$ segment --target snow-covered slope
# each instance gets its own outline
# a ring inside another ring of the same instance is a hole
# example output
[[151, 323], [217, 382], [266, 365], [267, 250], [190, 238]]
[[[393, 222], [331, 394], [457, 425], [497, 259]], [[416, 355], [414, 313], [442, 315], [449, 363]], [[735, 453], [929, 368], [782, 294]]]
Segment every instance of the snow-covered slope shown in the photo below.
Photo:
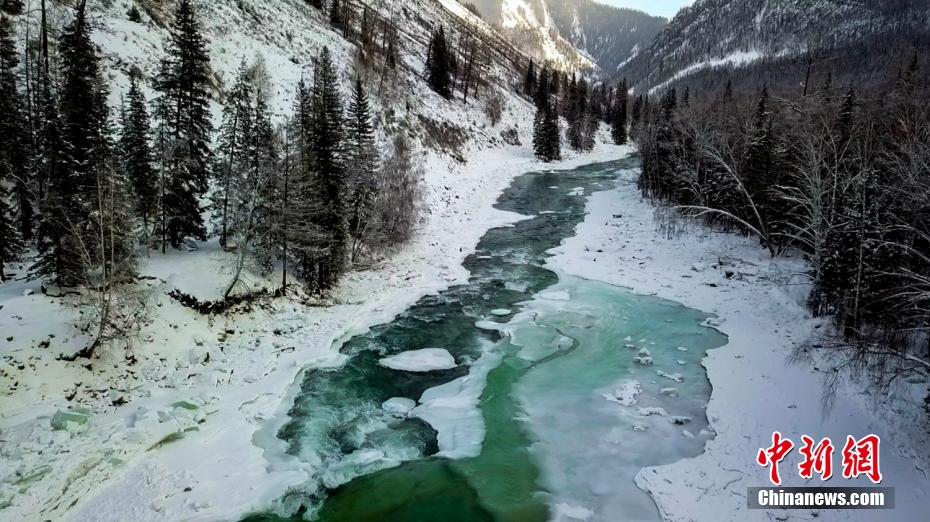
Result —
[[574, 68], [596, 67], [605, 76], [615, 75], [619, 64], [635, 55], [638, 49], [647, 46], [667, 21], [663, 18], [651, 16], [636, 10], [615, 8], [589, 0], [475, 0], [473, 4], [485, 19], [517, 43], [521, 48], [542, 60], [547, 60]]
[[577, 69], [595, 68], [595, 64], [590, 57], [580, 52], [560, 34], [553, 21], [546, 2], [539, 0], [502, 0], [501, 11], [501, 26], [505, 33], [521, 44], [521, 48], [533, 50], [535, 55], [541, 60], [553, 63], [562, 68]]
[[923, 0], [872, 0], [857, 2], [842, 0], [698, 0], [692, 6], [682, 9], [661, 32], [651, 44], [621, 68], [622, 73], [633, 78], [639, 88], [655, 87], [673, 78], [680, 78], [713, 68], [743, 66], [765, 60], [792, 59], [809, 51], [838, 54], [841, 59], [855, 58], [837, 69], [849, 69], [848, 65], [861, 72], [868, 69], [873, 61], [872, 52], [908, 53], [907, 46], [922, 39], [930, 27], [930, 4]]

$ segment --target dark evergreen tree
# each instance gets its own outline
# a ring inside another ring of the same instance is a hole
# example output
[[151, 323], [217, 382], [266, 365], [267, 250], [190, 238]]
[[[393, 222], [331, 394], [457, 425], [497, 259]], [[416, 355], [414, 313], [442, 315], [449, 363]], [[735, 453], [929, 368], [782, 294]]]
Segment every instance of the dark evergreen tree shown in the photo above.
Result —
[[543, 108], [549, 103], [550, 93], [550, 70], [545, 66], [539, 76], [534, 97], [534, 102], [538, 110], [539, 109]]
[[215, 216], [219, 220], [220, 236], [220, 244], [225, 247], [230, 227], [235, 226], [230, 222], [231, 206], [235, 207], [235, 193], [242, 177], [248, 170], [249, 153], [248, 147], [252, 140], [254, 130], [252, 105], [254, 96], [253, 70], [243, 61], [240, 67], [235, 83], [228, 95], [223, 111], [223, 119], [219, 134], [219, 143], [214, 170], [216, 190], [212, 197]]
[[137, 5], [133, 2], [127, 14], [129, 20], [136, 23], [142, 23], [142, 17]]
[[332, 0], [330, 7], [330, 22], [333, 27], [342, 30], [344, 21], [343, 18], [342, 6], [339, 0]]
[[166, 56], [163, 60], [155, 87], [159, 95], [156, 116], [163, 126], [162, 139], [156, 141], [161, 146], [158, 155], [164, 186], [160, 203], [160, 223], [163, 251], [166, 243], [178, 248], [186, 237], [194, 237], [202, 240], [206, 239], [206, 231], [202, 221], [199, 199], [206, 191], [210, 160], [210, 135], [212, 131], [209, 110], [210, 93], [209, 88], [210, 81], [209, 58], [191, 0], [180, 0], [174, 18]]
[[359, 77], [356, 77], [354, 88], [346, 122], [346, 162], [349, 172], [349, 182], [351, 189], [351, 210], [349, 225], [355, 241], [352, 251], [352, 260], [356, 259], [365, 240], [366, 233], [371, 223], [374, 204], [378, 189], [377, 171], [378, 167], [378, 157], [367, 94]]
[[128, 92], [122, 124], [122, 130], [119, 143], [122, 156], [123, 166], [130, 183], [134, 197], [136, 210], [142, 219], [143, 227], [143, 239], [147, 240], [157, 205], [157, 187], [150, 139], [152, 134], [145, 99], [138, 85], [137, 73], [133, 72], [130, 76], [130, 88]]
[[623, 79], [619, 86], [611, 115], [611, 135], [615, 144], [619, 145], [626, 144], [628, 137], [627, 133], [628, 107], [628, 89], [626, 79]]
[[535, 95], [537, 83], [537, 75], [534, 62], [533, 60], [530, 60], [526, 75], [524, 81], [523, 89], [525, 94], [531, 97]]
[[452, 55], [448, 45], [443, 26], [440, 26], [438, 30], [432, 36], [429, 47], [427, 68], [428, 78], [428, 83], [433, 90], [445, 98], [450, 98], [452, 94], [451, 85]]
[[540, 159], [546, 162], [554, 161], [561, 158], [560, 144], [561, 136], [558, 119], [558, 111], [553, 107], [551, 102], [546, 102], [542, 107], [538, 108], [534, 120], [533, 146], [535, 155]]
[[314, 162], [314, 168], [323, 200], [322, 220], [320, 225], [327, 235], [326, 251], [318, 260], [315, 281], [309, 281], [312, 285], [324, 290], [332, 288], [338, 281], [344, 271], [349, 252], [349, 229], [346, 209], [348, 202], [347, 184], [345, 165], [343, 108], [334, 67], [329, 49], [325, 46], [316, 63], [312, 96], [312, 130], [310, 138], [310, 148]]
[[[24, 104], [18, 89], [15, 70], [18, 63], [11, 20], [5, 15], [0, 14], [0, 281], [3, 277], [2, 263], [11, 260], [20, 248], [20, 240], [31, 240], [33, 225], [33, 211], [27, 148], [30, 141], [26, 124], [26, 116], [21, 109]], [[19, 210], [18, 223], [14, 225], [14, 217], [9, 202], [8, 186], [14, 187]]]

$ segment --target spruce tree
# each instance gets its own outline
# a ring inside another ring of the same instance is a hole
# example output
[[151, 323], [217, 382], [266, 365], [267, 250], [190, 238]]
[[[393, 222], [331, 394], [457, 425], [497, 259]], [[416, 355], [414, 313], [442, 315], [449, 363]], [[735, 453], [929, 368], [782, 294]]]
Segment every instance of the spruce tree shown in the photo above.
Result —
[[626, 144], [628, 137], [627, 133], [628, 87], [624, 78], [618, 88], [614, 106], [611, 112], [611, 135], [615, 144], [620, 145]]
[[318, 261], [316, 285], [323, 290], [333, 288], [344, 271], [349, 251], [349, 230], [346, 208], [348, 200], [343, 143], [344, 129], [342, 101], [338, 89], [336, 74], [329, 49], [324, 47], [316, 63], [312, 96], [312, 132], [310, 138], [315, 170], [324, 204], [321, 226], [327, 235], [327, 248]]
[[248, 152], [247, 148], [254, 132], [252, 106], [254, 94], [252, 76], [253, 72], [243, 60], [240, 66], [235, 83], [230, 91], [223, 109], [223, 118], [219, 133], [219, 143], [214, 170], [216, 190], [212, 198], [214, 213], [220, 223], [220, 245], [226, 247], [230, 229], [235, 227], [230, 215], [235, 206], [235, 193], [242, 177], [247, 170]]
[[558, 110], [550, 103], [545, 111], [543, 121], [544, 135], [544, 139], [546, 143], [546, 161], [555, 161], [561, 159], [561, 135], [559, 123]]
[[46, 167], [41, 208], [42, 219], [38, 228], [38, 243], [39, 255], [33, 269], [36, 274], [53, 279], [59, 286], [72, 286], [86, 283], [87, 264], [103, 261], [99, 253], [103, 244], [94, 230], [92, 215], [99, 211], [101, 202], [98, 178], [108, 158], [105, 92], [101, 92], [102, 83], [99, 76], [99, 59], [90, 38], [84, 3], [77, 7], [72, 22], [64, 29], [59, 46], [62, 57], [63, 82], [60, 97], [60, 115], [49, 90], [49, 78], [45, 78], [43, 93], [44, 115], [41, 158]]
[[371, 223], [373, 206], [377, 194], [378, 186], [377, 172], [378, 166], [378, 158], [371, 119], [368, 97], [360, 78], [356, 77], [354, 88], [346, 122], [347, 159], [346, 163], [349, 170], [349, 181], [351, 189], [351, 212], [349, 226], [355, 241], [352, 251], [352, 259], [355, 260], [365, 239], [366, 232]]
[[452, 94], [451, 89], [451, 71], [452, 63], [451, 54], [445, 34], [443, 26], [440, 26], [438, 30], [432, 36], [429, 48], [428, 65], [428, 83], [433, 90], [445, 98], [450, 98]]
[[[32, 229], [32, 203], [27, 184], [28, 171], [26, 147], [29, 139], [24, 121], [25, 117], [21, 110], [23, 103], [17, 87], [15, 69], [18, 63], [13, 36], [11, 20], [5, 15], [0, 15], [0, 280], [3, 280], [2, 263], [13, 259], [20, 247], [20, 239], [31, 239]], [[10, 206], [8, 189], [9, 185], [15, 186], [19, 206], [19, 224], [14, 226], [14, 217]]]
[[339, 0], [332, 0], [330, 8], [330, 22], [333, 27], [338, 29], [342, 29], [344, 21], [342, 15], [342, 8], [341, 4]]
[[156, 114], [163, 131], [158, 143], [161, 147], [158, 154], [164, 185], [159, 209], [163, 252], [166, 242], [178, 248], [186, 237], [193, 237], [204, 240], [206, 236], [198, 200], [206, 192], [210, 159], [210, 135], [212, 131], [209, 110], [210, 93], [209, 88], [210, 81], [209, 58], [191, 0], [180, 0], [174, 18], [166, 56], [163, 60], [155, 88], [159, 95]]
[[126, 106], [122, 123], [122, 131], [119, 144], [124, 168], [132, 189], [136, 210], [143, 220], [143, 239], [147, 239], [156, 208], [157, 198], [156, 176], [153, 166], [152, 150], [150, 141], [151, 131], [145, 98], [138, 84], [137, 73], [133, 72], [130, 76], [130, 87], [127, 95]]
[[534, 61], [530, 60], [526, 75], [524, 81], [523, 89], [525, 94], [528, 96], [534, 96], [536, 90], [537, 78]]

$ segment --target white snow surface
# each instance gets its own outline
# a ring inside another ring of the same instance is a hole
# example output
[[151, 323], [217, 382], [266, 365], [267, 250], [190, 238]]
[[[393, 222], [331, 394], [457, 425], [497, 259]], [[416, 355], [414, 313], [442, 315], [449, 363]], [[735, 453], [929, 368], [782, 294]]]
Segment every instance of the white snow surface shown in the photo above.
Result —
[[[587, 219], [577, 227], [576, 236], [566, 239], [547, 263], [567, 273], [627, 287], [639, 293], [660, 296], [718, 316], [707, 321], [729, 337], [728, 345], [709, 351], [703, 362], [713, 389], [706, 413], [716, 437], [707, 442], [704, 454], [666, 466], [642, 469], [635, 483], [655, 498], [662, 518], [671, 521], [758, 521], [812, 519], [810, 511], [746, 510], [746, 487], [768, 485], [767, 469], [755, 464], [756, 451], [771, 444], [772, 431], [777, 430], [800, 445], [800, 435], [843, 441], [847, 435], [863, 436], [872, 432], [881, 436], [882, 485], [896, 488], [895, 510], [820, 510], [816, 520], [913, 521], [930, 519], [926, 494], [929, 488], [925, 414], [908, 386], [925, 392], [926, 382], [903, 384], [889, 398], [865, 391], [866, 385], [855, 377], [844, 379], [828, 416], [822, 414], [823, 375], [832, 367], [819, 352], [799, 362], [791, 362], [794, 349], [833, 332], [826, 321], [812, 318], [803, 306], [807, 288], [799, 283], [806, 266], [796, 259], [772, 259], [756, 240], [697, 227], [669, 239], [667, 233], [659, 233], [655, 207], [641, 199], [634, 182], [637, 172], [628, 171], [618, 188], [590, 196]], [[796, 468], [801, 458], [796, 448], [780, 467], [785, 486], [817, 485], [799, 479]], [[872, 486], [868, 480], [848, 481], [834, 477], [828, 485]], [[724, 269], [742, 272], [745, 277], [726, 279]], [[690, 268], [698, 262], [714, 268], [696, 273]]]
[[415, 350], [402, 352], [379, 360], [379, 365], [392, 369], [411, 372], [425, 372], [455, 368], [457, 365], [454, 358], [447, 350], [439, 348], [427, 348], [425, 349]]

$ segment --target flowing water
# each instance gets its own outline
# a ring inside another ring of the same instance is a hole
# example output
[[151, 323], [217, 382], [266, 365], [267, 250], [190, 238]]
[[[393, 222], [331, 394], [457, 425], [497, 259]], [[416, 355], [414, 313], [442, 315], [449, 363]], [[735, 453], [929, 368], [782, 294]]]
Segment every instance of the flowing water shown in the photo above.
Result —
[[[700, 362], [706, 350], [726, 343], [722, 335], [701, 325], [707, 315], [671, 302], [637, 295], [613, 286], [556, 273], [544, 266], [547, 250], [559, 245], [583, 219], [587, 195], [611, 187], [619, 170], [639, 166], [633, 157], [566, 171], [532, 172], [517, 178], [499, 200], [496, 207], [534, 217], [488, 231], [464, 264], [472, 276], [467, 283], [424, 298], [389, 323], [349, 340], [341, 349], [349, 358], [340, 369], [306, 371], [287, 423], [278, 434], [292, 454], [315, 470], [310, 480], [284, 497], [277, 510], [324, 521], [540, 521], [550, 519], [613, 520], [651, 520], [659, 518], [652, 500], [635, 486], [633, 478], [642, 467], [667, 463], [700, 453], [709, 434], [704, 411], [711, 390]], [[378, 364], [382, 358], [402, 351], [442, 347], [455, 357], [456, 368], [423, 372], [397, 371]], [[407, 398], [419, 402], [409, 415], [388, 412], [381, 404], [391, 398]], [[281, 520], [277, 515], [259, 514], [249, 520]]]

